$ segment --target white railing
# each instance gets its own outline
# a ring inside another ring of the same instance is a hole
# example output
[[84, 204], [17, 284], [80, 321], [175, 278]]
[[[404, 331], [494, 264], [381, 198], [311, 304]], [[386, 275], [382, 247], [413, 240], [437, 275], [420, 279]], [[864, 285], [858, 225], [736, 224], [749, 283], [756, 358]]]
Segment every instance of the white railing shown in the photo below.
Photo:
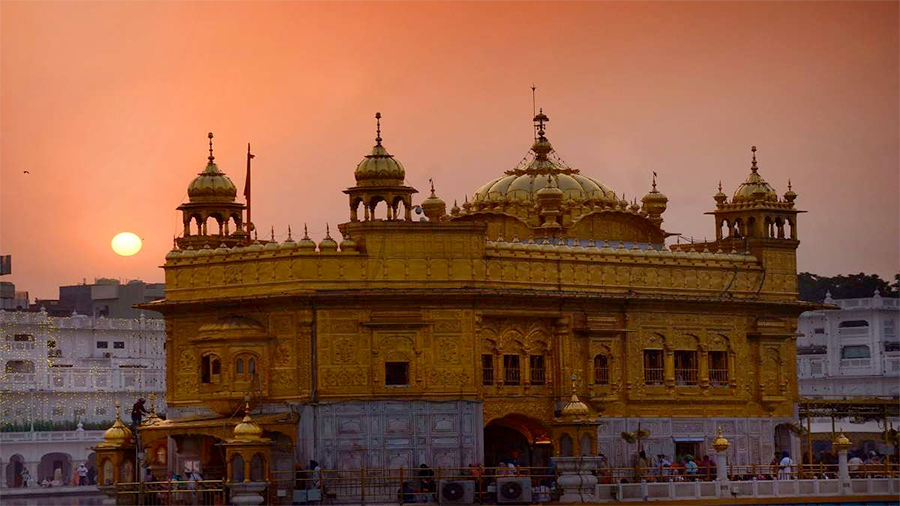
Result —
[[32, 373], [0, 373], [0, 391], [27, 391], [33, 388], [40, 391], [46, 390], [57, 391], [128, 390], [139, 391], [165, 391], [165, 371], [160, 369], [65, 368], [49, 371], [46, 376]]
[[850, 368], [865, 367], [869, 367], [871, 363], [871, 359], [842, 359], [840, 364], [842, 368]]
[[869, 333], [869, 327], [849, 327], [839, 329], [839, 335], [842, 337], [856, 337], [867, 336]]
[[73, 431], [47, 431], [25, 432], [0, 432], [0, 443], [5, 444], [37, 442], [55, 442], [78, 441], [99, 441], [103, 440], [104, 430], [75, 430]]

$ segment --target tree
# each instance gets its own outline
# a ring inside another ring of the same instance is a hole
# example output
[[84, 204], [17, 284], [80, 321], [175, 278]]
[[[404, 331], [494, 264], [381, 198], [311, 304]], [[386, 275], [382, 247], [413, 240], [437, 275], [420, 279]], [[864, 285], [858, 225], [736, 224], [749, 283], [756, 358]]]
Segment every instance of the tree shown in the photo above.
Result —
[[804, 301], [811, 302], [823, 302], [827, 292], [831, 293], [832, 298], [836, 299], [859, 298], [873, 297], [877, 289], [883, 297], [900, 297], [900, 274], [894, 276], [894, 284], [882, 279], [876, 274], [867, 274], [863, 273], [830, 277], [817, 275], [812, 273], [803, 272], [798, 275], [799, 298]]

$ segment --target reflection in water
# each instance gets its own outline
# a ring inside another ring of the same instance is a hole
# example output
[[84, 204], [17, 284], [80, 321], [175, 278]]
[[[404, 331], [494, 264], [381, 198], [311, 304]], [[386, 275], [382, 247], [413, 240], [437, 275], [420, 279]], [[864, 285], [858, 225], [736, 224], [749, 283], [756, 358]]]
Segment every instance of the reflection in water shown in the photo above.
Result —
[[27, 497], [13, 498], [4, 498], [2, 502], [4, 506], [100, 506], [106, 496], [102, 494], [95, 495], [61, 496]]

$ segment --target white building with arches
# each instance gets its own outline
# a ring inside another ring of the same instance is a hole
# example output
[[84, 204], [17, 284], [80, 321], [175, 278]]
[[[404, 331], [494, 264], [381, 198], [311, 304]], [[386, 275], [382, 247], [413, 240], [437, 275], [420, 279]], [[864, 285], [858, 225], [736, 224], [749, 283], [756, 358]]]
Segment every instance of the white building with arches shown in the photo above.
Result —
[[[103, 431], [115, 417], [114, 404], [120, 402], [127, 418], [128, 410], [137, 398], [155, 394], [157, 411], [165, 412], [165, 325], [163, 320], [140, 317], [135, 319], [92, 317], [75, 314], [69, 317], [53, 317], [44, 312], [0, 312], [0, 426], [0, 466], [4, 473], [0, 486], [21, 486], [20, 473], [25, 468], [34, 480], [52, 479], [57, 468], [69, 481], [73, 470], [82, 462], [90, 463], [91, 447], [102, 440]], [[84, 430], [83, 425], [98, 424], [97, 430]]]

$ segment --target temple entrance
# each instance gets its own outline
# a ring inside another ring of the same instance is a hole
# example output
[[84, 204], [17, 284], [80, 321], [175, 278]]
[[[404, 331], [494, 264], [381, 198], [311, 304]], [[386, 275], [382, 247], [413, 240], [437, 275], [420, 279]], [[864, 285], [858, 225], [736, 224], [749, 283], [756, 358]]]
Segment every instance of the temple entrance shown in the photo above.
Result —
[[540, 422], [521, 415], [510, 415], [492, 421], [484, 428], [484, 467], [495, 467], [502, 463], [514, 462], [516, 466], [531, 467], [549, 467], [552, 454], [552, 446], [548, 431]]
[[197, 471], [204, 480], [220, 480], [225, 478], [225, 459], [224, 450], [220, 444], [221, 440], [211, 436], [203, 435], [178, 435], [173, 437], [176, 444], [175, 469], [170, 470], [176, 474], [181, 475], [188, 471]]

